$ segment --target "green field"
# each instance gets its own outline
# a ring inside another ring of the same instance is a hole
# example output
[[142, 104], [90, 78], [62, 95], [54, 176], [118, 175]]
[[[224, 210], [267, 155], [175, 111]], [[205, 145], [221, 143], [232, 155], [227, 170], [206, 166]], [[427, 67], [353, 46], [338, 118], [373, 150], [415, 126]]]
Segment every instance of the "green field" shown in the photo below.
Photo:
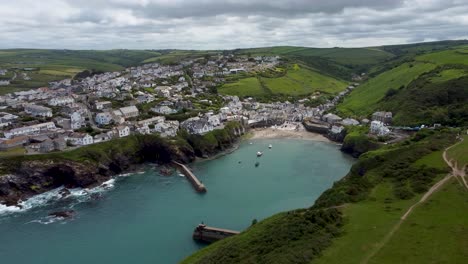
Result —
[[417, 57], [416, 60], [421, 61], [433, 63], [441, 65], [448, 64], [461, 64], [468, 65], [468, 47], [464, 46], [466, 47], [461, 47], [457, 49], [452, 50], [448, 50], [432, 53], [427, 54], [420, 56]]
[[286, 75], [279, 77], [262, 77], [258, 76], [258, 78], [253, 77], [242, 79], [236, 82], [226, 84], [217, 90], [223, 94], [237, 95], [242, 97], [249, 96], [258, 96], [256, 97], [267, 96], [273, 94], [277, 94], [297, 96], [303, 96], [311, 94], [317, 91], [330, 94], [335, 94], [344, 90], [347, 86], [345, 82], [333, 78], [319, 73], [302, 66], [295, 65], [288, 67]]
[[354, 204], [350, 204], [345, 207], [343, 211], [344, 217], [348, 220], [343, 228], [344, 235], [338, 238], [334, 241], [332, 246], [325, 250], [320, 258], [312, 263], [317, 264], [324, 264], [359, 263], [376, 248], [378, 244], [399, 220], [402, 215], [410, 206], [416, 202], [419, 197], [415, 197], [410, 200], [401, 200], [395, 199], [392, 190], [392, 184], [385, 182], [376, 187], [370, 194], [370, 198], [365, 201]]
[[275, 55], [292, 56], [315, 57], [321, 57], [342, 64], [359, 65], [374, 64], [393, 57], [394, 55], [388, 52], [384, 51], [377, 47], [375, 48], [314, 48], [302, 47], [282, 46], [280, 47], [258, 48], [241, 50], [240, 52], [244, 54], [251, 54], [252, 56], [261, 55]]
[[[12, 85], [0, 87], [0, 94], [22, 90], [47, 86], [48, 82], [72, 77], [78, 72], [88, 69], [93, 69], [99, 71], [118, 71], [130, 66], [139, 65], [146, 59], [160, 55], [160, 52], [148, 51], [117, 50], [101, 51], [95, 51], [91, 50], [87, 51], [69, 50], [39, 50], [17, 49], [3, 50], [0, 53], [0, 69], [9, 69], [16, 72], [20, 76], [21, 73], [25, 72], [32, 77], [32, 80], [23, 80], [19, 77], [10, 84]], [[33, 72], [28, 71], [24, 71], [24, 68], [35, 68]]]
[[242, 97], [251, 96], [261, 96], [267, 93], [262, 87], [257, 77], [251, 77], [249, 78], [245, 78], [233, 83], [229, 83], [225, 84], [220, 88], [218, 89], [219, 93], [230, 95], [237, 95]]
[[468, 73], [467, 69], [446, 69], [448, 70], [444, 70], [438, 74], [438, 75], [431, 78], [430, 79], [431, 82], [436, 83], [440, 83], [454, 79], [467, 75], [468, 75]]
[[[360, 86], [347, 97], [345, 99], [338, 107], [339, 112], [346, 115], [359, 116], [367, 116], [379, 108], [378, 104], [385, 96], [389, 89], [398, 89], [403, 86], [404, 87], [417, 78], [423, 73], [428, 72], [434, 69], [436, 65], [429, 63], [405, 63], [400, 66], [379, 75], [371, 79]], [[383, 111], [387, 109], [379, 109]]]
[[426, 202], [415, 208], [406, 220], [393, 235], [390, 239], [374, 257], [370, 259], [369, 263], [377, 264], [410, 263], [420, 264], [431, 263], [465, 263], [468, 258], [468, 217], [465, 216], [468, 211], [468, 198], [466, 190], [454, 179], [449, 180], [442, 188], [431, 196]]

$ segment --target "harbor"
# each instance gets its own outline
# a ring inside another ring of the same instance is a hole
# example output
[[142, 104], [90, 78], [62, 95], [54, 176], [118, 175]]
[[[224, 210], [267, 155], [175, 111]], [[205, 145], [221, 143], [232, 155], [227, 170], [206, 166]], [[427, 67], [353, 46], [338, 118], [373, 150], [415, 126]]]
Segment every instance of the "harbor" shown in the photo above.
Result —
[[[254, 218], [259, 221], [277, 213], [298, 208], [309, 207], [318, 196], [349, 171], [354, 160], [341, 153], [336, 145], [312, 140], [278, 139], [250, 139], [241, 143], [236, 151], [212, 160], [197, 161], [187, 166], [210, 191], [201, 195], [194, 188], [179, 168], [170, 175], [161, 174], [159, 168], [150, 165], [142, 169], [144, 173], [136, 173], [116, 178], [114, 183], [108, 183], [105, 190], [84, 192], [77, 190], [68, 199], [57, 202], [48, 202], [23, 213], [0, 217], [0, 228], [2, 248], [0, 254], [4, 263], [24, 263], [59, 264], [66, 258], [70, 264], [91, 263], [108, 263], [121, 264], [135, 262], [135, 256], [139, 256], [138, 263], [145, 264], [155, 263], [168, 264], [178, 263], [192, 253], [206, 246], [206, 243], [199, 243], [192, 238], [195, 227], [203, 221], [209, 227], [241, 231], [248, 229]], [[63, 219], [48, 216], [52, 212], [74, 210], [74, 217]], [[258, 150], [265, 152], [260, 159], [255, 155]], [[45, 198], [39, 197], [30, 203], [36, 204]], [[42, 243], [47, 233], [48, 243]], [[26, 248], [30, 254], [20, 254]], [[273, 146], [272, 151], [268, 151], [269, 144]], [[255, 167], [257, 160], [261, 165]], [[47, 196], [60, 195], [52, 193]]]
[[201, 193], [205, 193], [207, 190], [205, 186], [191, 171], [187, 166], [178, 162], [173, 161], [173, 164], [182, 172], [192, 185], [195, 189], [196, 191]]
[[241, 234], [239, 233], [241, 232], [232, 230], [213, 227], [207, 226], [206, 225], [202, 223], [197, 226], [194, 231], [192, 236], [194, 240], [201, 242], [208, 243], [212, 243], [225, 238], [236, 235]]

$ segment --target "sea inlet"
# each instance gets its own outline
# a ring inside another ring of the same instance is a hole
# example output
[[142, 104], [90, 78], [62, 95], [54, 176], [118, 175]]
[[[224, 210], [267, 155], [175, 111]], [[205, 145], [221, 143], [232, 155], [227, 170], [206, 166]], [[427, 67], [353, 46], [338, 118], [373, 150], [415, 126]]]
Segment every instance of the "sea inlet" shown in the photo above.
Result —
[[[119, 177], [94, 190], [73, 190], [69, 198], [59, 200], [53, 199], [59, 192], [52, 192], [30, 199], [24, 209], [13, 212], [0, 211], [0, 263], [27, 264], [31, 263], [56, 264], [107, 263], [174, 264], [204, 246], [193, 241], [191, 236], [195, 226], [202, 222], [212, 226], [242, 231], [249, 226], [254, 218], [260, 220], [282, 211], [311, 206], [317, 197], [348, 172], [354, 160], [341, 152], [336, 144], [316, 141], [288, 139], [257, 139], [242, 142], [238, 150], [213, 160], [200, 161], [190, 165], [194, 172], [207, 188], [208, 192], [204, 194], [197, 193], [186, 179], [177, 172], [170, 176], [160, 175], [158, 169], [150, 165], [145, 166], [142, 172]], [[48, 217], [49, 213], [62, 210], [75, 210], [75, 215], [70, 219], [60, 219]], [[255, 155], [258, 151], [264, 152], [260, 158]]]

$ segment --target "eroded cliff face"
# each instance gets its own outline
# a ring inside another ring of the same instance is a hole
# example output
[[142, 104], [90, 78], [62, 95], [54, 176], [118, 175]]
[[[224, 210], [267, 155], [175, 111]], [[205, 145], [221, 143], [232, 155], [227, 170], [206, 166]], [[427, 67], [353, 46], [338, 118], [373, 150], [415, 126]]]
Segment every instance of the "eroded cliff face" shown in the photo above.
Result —
[[98, 166], [85, 163], [80, 163], [69, 161], [42, 160], [38, 161], [21, 162], [19, 165], [11, 174], [0, 177], [0, 203], [8, 205], [15, 205], [20, 201], [40, 193], [62, 186], [69, 188], [84, 187], [90, 187], [98, 184], [106, 180], [112, 175], [109, 169]]
[[32, 196], [63, 186], [67, 188], [89, 188], [97, 186], [108, 180], [113, 176], [130, 170], [144, 162], [155, 162], [164, 164], [171, 160], [175, 160], [179, 162], [188, 163], [195, 159], [194, 151], [189, 148], [180, 148], [175, 146], [171, 146], [161, 153], [161, 149], [155, 149], [149, 148], [145, 149], [146, 154], [136, 152], [134, 156], [117, 154], [108, 159], [99, 162], [85, 161], [76, 161], [57, 159], [53, 159], [27, 160], [16, 162], [9, 174], [0, 176], [0, 203], [10, 206], [17, 205], [19, 201], [24, 200]]
[[99, 148], [88, 148], [84, 147], [76, 154], [74, 159], [67, 159], [62, 155], [42, 156], [0, 160], [0, 170], [7, 173], [0, 176], [0, 204], [10, 205], [17, 205], [19, 201], [24, 200], [32, 196], [63, 186], [67, 188], [88, 188], [97, 186], [114, 176], [129, 171], [146, 162], [157, 163], [162, 165], [175, 161], [186, 164], [195, 160], [196, 156], [203, 157], [214, 155], [232, 146], [246, 130], [239, 124], [233, 123], [228, 125], [223, 129], [210, 132], [202, 136], [198, 135], [185, 139], [180, 137], [172, 139], [163, 139], [153, 135], [140, 135], [125, 139], [107, 143]]

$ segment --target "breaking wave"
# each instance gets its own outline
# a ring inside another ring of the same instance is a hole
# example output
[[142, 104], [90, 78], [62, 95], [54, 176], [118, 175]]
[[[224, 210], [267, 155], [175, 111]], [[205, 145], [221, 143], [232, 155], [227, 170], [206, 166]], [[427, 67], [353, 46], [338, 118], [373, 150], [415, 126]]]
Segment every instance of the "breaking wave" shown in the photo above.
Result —
[[[24, 201], [20, 201], [17, 206], [7, 206], [3, 204], [0, 204], [0, 216], [27, 211], [33, 208], [45, 206], [62, 199], [75, 199], [79, 202], [83, 202], [92, 199], [94, 195], [113, 189], [115, 185], [115, 178], [109, 180], [94, 188], [84, 188], [67, 189], [63, 187], [60, 187], [38, 195], [32, 197]], [[48, 224], [51, 219], [46, 219]]]

